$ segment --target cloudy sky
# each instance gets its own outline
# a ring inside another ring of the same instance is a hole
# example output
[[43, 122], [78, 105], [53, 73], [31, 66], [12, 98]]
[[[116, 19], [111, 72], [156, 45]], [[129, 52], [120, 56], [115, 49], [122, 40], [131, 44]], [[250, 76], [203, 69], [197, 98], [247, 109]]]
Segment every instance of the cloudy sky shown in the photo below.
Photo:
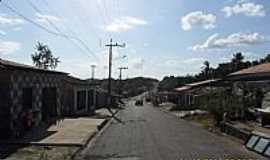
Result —
[[97, 65], [96, 76], [100, 78], [107, 77], [108, 72], [107, 61], [108, 50], [105, 46], [111, 37], [120, 44], [126, 42], [126, 48], [114, 48], [113, 65], [113, 74], [116, 79], [118, 72], [117, 67], [128, 66], [129, 70], [124, 73], [124, 77], [147, 76], [161, 79], [164, 75], [180, 75], [193, 74], [200, 71], [203, 61], [208, 60], [214, 66], [221, 62], [228, 61], [234, 52], [242, 51], [248, 59], [256, 59], [270, 53], [270, 0], [206, 0], [202, 1], [194, 0], [135, 0], [46, 0], [3, 0], [0, 4], [0, 58], [12, 60], [28, 64], [32, 64], [30, 56], [34, 51], [34, 47], [37, 41], [48, 44], [55, 55], [60, 57], [62, 62], [57, 69], [85, 79], [90, 77], [91, 65]]

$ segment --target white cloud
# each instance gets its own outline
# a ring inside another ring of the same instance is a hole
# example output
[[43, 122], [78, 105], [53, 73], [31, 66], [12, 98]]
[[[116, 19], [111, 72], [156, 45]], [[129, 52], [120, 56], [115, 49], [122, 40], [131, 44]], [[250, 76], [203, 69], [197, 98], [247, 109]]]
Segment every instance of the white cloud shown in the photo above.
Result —
[[0, 35], [2, 35], [3, 36], [7, 34], [5, 31], [1, 30], [0, 31]]
[[20, 27], [17, 27], [13, 28], [13, 31], [20, 31], [24, 28]]
[[116, 19], [110, 24], [106, 26], [105, 27], [104, 29], [109, 32], [125, 32], [135, 28], [136, 27], [146, 25], [148, 24], [148, 22], [142, 19], [136, 17], [124, 16], [126, 17], [121, 17], [117, 19]]
[[12, 41], [6, 41], [0, 40], [0, 54], [9, 54], [14, 52], [19, 49], [20, 49], [21, 45], [20, 43]]
[[191, 64], [195, 65], [196, 64], [200, 64], [200, 65], [205, 61], [207, 60], [204, 58], [189, 58], [191, 59], [187, 59], [182, 62], [185, 64]]
[[212, 49], [220, 49], [224, 48], [235, 47], [243, 45], [252, 45], [259, 44], [263, 43], [267, 41], [266, 37], [260, 34], [255, 32], [256, 33], [234, 33], [225, 37], [220, 37], [219, 34], [214, 34], [209, 37], [203, 44], [198, 44], [193, 46], [192, 48], [194, 51]]
[[0, 25], [3, 26], [13, 26], [22, 24], [24, 21], [21, 19], [15, 17], [11, 17], [4, 14], [0, 14]]
[[266, 12], [263, 5], [259, 4], [256, 4], [252, 2], [240, 1], [238, 3], [233, 6], [225, 6], [221, 11], [225, 13], [226, 17], [230, 17], [230, 16], [238, 14], [242, 14], [248, 16], [258, 16], [262, 17], [265, 16]]
[[137, 58], [133, 58], [130, 63], [130, 66], [134, 69], [143, 69], [144, 64], [145, 62], [143, 58], [141, 57], [135, 57]]
[[181, 20], [182, 24], [182, 29], [186, 31], [189, 30], [190, 30], [195, 26], [201, 26], [205, 29], [210, 29], [215, 28], [216, 18], [216, 16], [212, 14], [206, 14], [201, 11], [197, 11], [189, 13], [183, 17], [182, 18]]
[[195, 74], [199, 72], [200, 71], [204, 61], [206, 60], [208, 60], [202, 57], [189, 57], [185, 58], [173, 57], [169, 57], [171, 58], [166, 57], [162, 62], [158, 62], [163, 64], [157, 67], [159, 67], [158, 69], [162, 68], [163, 71], [167, 71], [167, 75], [174, 73], [177, 75], [181, 75], [183, 76], [189, 74]]
[[58, 23], [62, 21], [60, 18], [52, 15], [48, 15], [44, 14], [36, 13], [36, 19], [35, 19], [38, 23], [47, 25], [49, 24], [48, 20], [49, 21], [52, 23]]
[[150, 43], [143, 43], [143, 46], [146, 47], [150, 46]]
[[189, 66], [193, 66], [193, 67], [199, 64], [200, 65], [205, 61], [207, 60], [204, 58], [191, 58], [183, 59], [175, 58], [171, 59], [171, 58], [167, 60], [165, 60], [165, 65], [175, 67], [180, 66], [184, 66], [188, 65]]

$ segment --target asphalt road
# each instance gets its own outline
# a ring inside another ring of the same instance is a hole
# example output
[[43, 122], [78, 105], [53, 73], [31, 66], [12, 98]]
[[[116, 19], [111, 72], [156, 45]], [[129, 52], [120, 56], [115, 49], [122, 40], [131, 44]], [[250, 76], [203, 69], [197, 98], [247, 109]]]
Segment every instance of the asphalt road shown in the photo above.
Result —
[[194, 159], [235, 159], [239, 158], [244, 159], [263, 159], [263, 157], [257, 154], [247, 150], [239, 143], [233, 141], [227, 137], [219, 136], [209, 132], [201, 128], [183, 120], [178, 119], [172, 115], [163, 112], [149, 105], [146, 105], [142, 107], [136, 107], [131, 105], [117, 115], [123, 122], [114, 121], [97, 139], [95, 144], [87, 147], [78, 155], [77, 159], [98, 160], [171, 160]]

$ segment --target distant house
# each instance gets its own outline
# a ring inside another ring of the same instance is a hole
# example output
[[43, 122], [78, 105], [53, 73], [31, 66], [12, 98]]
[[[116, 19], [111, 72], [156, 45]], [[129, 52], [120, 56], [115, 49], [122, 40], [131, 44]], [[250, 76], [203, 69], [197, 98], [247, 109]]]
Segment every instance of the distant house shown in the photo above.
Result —
[[261, 64], [245, 69], [230, 74], [224, 79], [233, 83], [233, 90], [235, 94], [245, 96], [250, 95], [252, 94], [255, 99], [254, 107], [259, 108], [266, 108], [270, 107], [270, 63], [263, 63], [265, 64]]
[[237, 81], [255, 81], [270, 80], [270, 63], [263, 63], [265, 64], [261, 64], [238, 71], [230, 74], [225, 78], [226, 80]]
[[[96, 103], [95, 105], [97, 109], [100, 108], [106, 107], [109, 104], [108, 99], [109, 94], [108, 91], [99, 87], [97, 87], [96, 90]], [[111, 94], [111, 98], [112, 106], [109, 107], [115, 107], [116, 104], [117, 106], [120, 99], [121, 98], [123, 97], [117, 94], [112, 92]]]
[[177, 92], [178, 96], [177, 101], [177, 105], [180, 106], [185, 107], [193, 104], [193, 95], [190, 94], [190, 92], [192, 88], [188, 86], [183, 86], [181, 87], [173, 89]]
[[61, 99], [63, 95], [62, 89], [63, 87], [63, 79], [68, 75], [66, 73], [50, 70], [39, 69], [34, 67], [0, 59], [0, 123], [1, 121], [0, 130], [0, 137], [5, 137], [9, 136], [16, 137], [21, 135], [28, 130], [34, 126], [38, 126], [41, 122], [47, 121], [55, 117], [60, 116], [64, 106], [63, 105]]
[[178, 96], [176, 92], [170, 91], [162, 91], [157, 93], [159, 103], [168, 102], [176, 103], [177, 99], [177, 95]]
[[96, 106], [96, 98], [98, 98], [96, 95], [96, 84], [91, 82], [92, 81], [85, 80], [81, 80], [81, 79], [70, 76], [66, 76], [64, 80], [64, 87], [63, 91], [64, 91], [63, 95], [64, 109], [64, 114], [73, 116], [76, 115], [85, 115], [93, 114], [95, 110]]
[[[196, 105], [200, 105], [204, 103], [201, 103], [202, 96], [203, 97], [210, 92], [211, 92], [212, 88], [218, 85], [221, 81], [220, 79], [215, 79], [211, 80], [208, 80], [187, 84], [181, 87], [177, 88], [174, 89], [175, 93], [176, 91], [178, 95], [177, 105], [180, 107], [188, 107]], [[204, 99], [203, 101], [205, 101]]]
[[[263, 63], [265, 64], [261, 64], [245, 69], [230, 74], [224, 79], [231, 82], [232, 82], [233, 86], [232, 87], [234, 94], [239, 96], [242, 99], [241, 104], [242, 104], [244, 108], [262, 108], [261, 112], [265, 112], [270, 116], [270, 63]], [[268, 118], [269, 120], [268, 124], [270, 124], [270, 118]]]

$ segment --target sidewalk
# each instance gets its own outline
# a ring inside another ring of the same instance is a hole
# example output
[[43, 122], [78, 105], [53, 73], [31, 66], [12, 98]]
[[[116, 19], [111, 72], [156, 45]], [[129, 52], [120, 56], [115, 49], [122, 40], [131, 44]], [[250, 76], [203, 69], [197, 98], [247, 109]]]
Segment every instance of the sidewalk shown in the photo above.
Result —
[[7, 141], [0, 141], [0, 159], [6, 159], [11, 160], [20, 159], [24, 160], [33, 159], [41, 160], [39, 159], [51, 159], [55, 160], [62, 159], [70, 159], [78, 150], [86, 145], [93, 136], [97, 133], [107, 120], [107, 119], [111, 118], [109, 112], [105, 109], [98, 110], [96, 115], [89, 117], [66, 118], [56, 124], [49, 127], [45, 128], [40, 127], [40, 129], [34, 130], [19, 140]]
[[[48, 128], [47, 132], [52, 134], [45, 138], [37, 141], [32, 141], [32, 144], [56, 145], [69, 146], [81, 146], [85, 145], [90, 137], [95, 134], [98, 130], [98, 126], [100, 126], [105, 120], [106, 119], [102, 119], [82, 118], [76, 118], [72, 119], [65, 119], [57, 124], [58, 125], [54, 125], [49, 128]], [[36, 135], [30, 135], [30, 137], [34, 136]]]

